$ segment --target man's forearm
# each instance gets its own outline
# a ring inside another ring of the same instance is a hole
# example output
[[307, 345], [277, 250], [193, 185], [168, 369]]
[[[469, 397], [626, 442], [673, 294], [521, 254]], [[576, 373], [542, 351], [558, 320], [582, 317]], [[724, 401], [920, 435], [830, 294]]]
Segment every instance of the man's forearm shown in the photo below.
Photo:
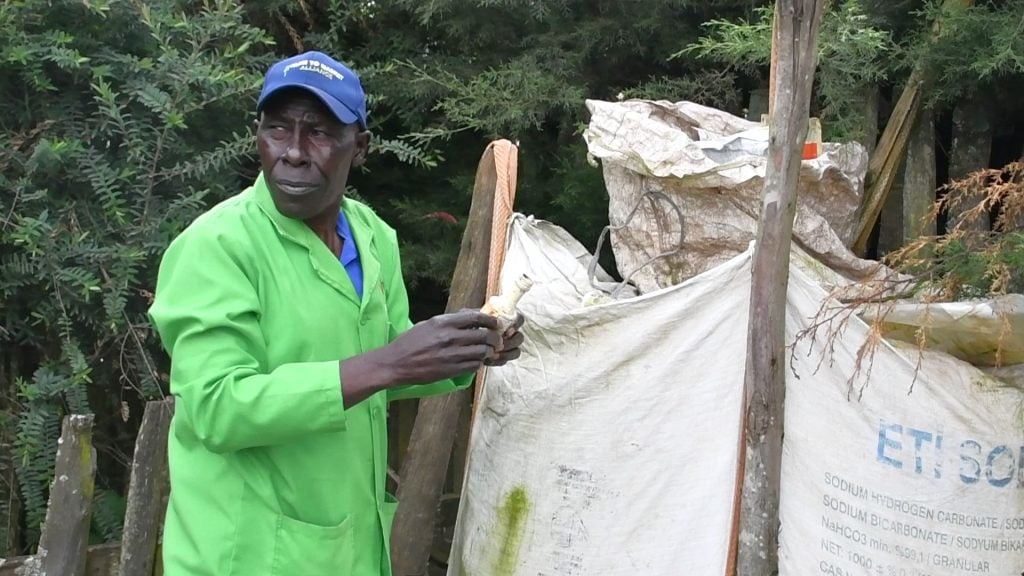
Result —
[[[505, 337], [499, 332], [497, 318], [475, 310], [464, 311], [436, 316], [411, 328], [386, 346], [342, 361], [340, 365], [341, 389], [345, 409], [380, 391], [408, 385], [419, 385], [443, 381], [458, 376], [475, 373], [487, 361], [500, 366], [517, 355], [523, 337], [515, 329], [509, 334], [506, 350]], [[514, 328], [522, 324], [520, 319]]]

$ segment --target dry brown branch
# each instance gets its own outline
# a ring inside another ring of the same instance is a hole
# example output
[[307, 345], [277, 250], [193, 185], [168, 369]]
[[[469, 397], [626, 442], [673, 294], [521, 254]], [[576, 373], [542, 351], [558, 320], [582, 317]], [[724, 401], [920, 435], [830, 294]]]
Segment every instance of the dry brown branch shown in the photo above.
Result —
[[[848, 397], [855, 390], [862, 395], [869, 381], [875, 352], [884, 338], [887, 318], [898, 303], [910, 301], [922, 304], [922, 318], [914, 333], [918, 356], [910, 393], [922, 368], [924, 350], [928, 346], [931, 308], [932, 304], [984, 297], [991, 298], [1024, 290], [1024, 234], [1021, 230], [1024, 219], [1024, 159], [998, 169], [981, 170], [943, 187], [944, 196], [933, 205], [926, 218], [934, 222], [949, 212], [962, 214], [956, 222], [951, 221], [945, 234], [920, 237], [888, 255], [884, 260], [892, 272], [875, 279], [835, 289], [822, 304], [808, 327], [798, 333], [791, 347], [791, 359], [795, 359], [797, 344], [809, 339], [809, 349], [813, 348], [823, 332], [826, 339], [823, 353], [815, 370], [834, 355], [835, 345], [850, 320], [871, 307], [869, 334], [857, 352], [855, 370], [849, 381]], [[1002, 364], [1004, 347], [1012, 333], [1012, 324], [1006, 311], [1001, 314], [995, 361], [997, 366]], [[993, 230], [978, 230], [972, 224], [995, 213]]]
[[[807, 356], [812, 355], [814, 346], [823, 332], [825, 337], [824, 349], [814, 370], [815, 374], [828, 359], [830, 364], [837, 342], [842, 338], [848, 323], [867, 306], [873, 306], [883, 311], [878, 315], [879, 320], [871, 322], [869, 336], [857, 351], [855, 370], [847, 382], [848, 387], [847, 396], [848, 400], [855, 391], [860, 400], [869, 382], [874, 356], [878, 346], [883, 340], [883, 319], [903, 298], [913, 294], [913, 287], [921, 281], [920, 276], [905, 276], [892, 271], [881, 277], [859, 283], [860, 290], [855, 297], [849, 297], [849, 287], [838, 287], [833, 289], [812, 318], [809, 326], [799, 332], [791, 346], [790, 367], [795, 363], [797, 344], [809, 339]], [[863, 380], [858, 387], [857, 380], [863, 376]], [[863, 365], [867, 360], [867, 370]]]

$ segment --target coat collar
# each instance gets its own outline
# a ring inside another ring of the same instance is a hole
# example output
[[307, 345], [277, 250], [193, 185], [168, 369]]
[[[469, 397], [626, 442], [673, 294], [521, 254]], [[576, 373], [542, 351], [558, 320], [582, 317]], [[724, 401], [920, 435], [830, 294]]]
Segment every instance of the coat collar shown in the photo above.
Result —
[[343, 200], [342, 206], [358, 249], [363, 273], [363, 300], [359, 298], [351, 281], [343, 266], [330, 250], [304, 222], [285, 216], [278, 211], [274, 203], [262, 171], [252, 185], [257, 205], [272, 223], [280, 236], [306, 249], [309, 255], [311, 265], [322, 281], [364, 309], [369, 298], [373, 293], [372, 289], [380, 280], [380, 264], [374, 242], [374, 228], [361, 211], [346, 209], [350, 202]]

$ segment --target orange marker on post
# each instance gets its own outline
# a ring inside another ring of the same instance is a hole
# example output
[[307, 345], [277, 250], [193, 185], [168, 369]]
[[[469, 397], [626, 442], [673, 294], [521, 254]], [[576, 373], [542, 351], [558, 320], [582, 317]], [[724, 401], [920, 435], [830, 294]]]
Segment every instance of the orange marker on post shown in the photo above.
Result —
[[820, 120], [817, 118], [810, 118], [809, 121], [807, 136], [804, 145], [802, 159], [807, 160], [816, 158], [821, 154], [822, 148], [822, 133]]

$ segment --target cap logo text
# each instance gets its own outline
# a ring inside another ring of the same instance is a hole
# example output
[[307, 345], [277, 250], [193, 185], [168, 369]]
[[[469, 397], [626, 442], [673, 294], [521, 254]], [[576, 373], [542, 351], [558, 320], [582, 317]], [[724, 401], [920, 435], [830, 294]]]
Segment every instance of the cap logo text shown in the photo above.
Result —
[[296, 68], [301, 71], [317, 73], [329, 79], [343, 80], [344, 76], [338, 71], [326, 64], [315, 60], [306, 59], [286, 65], [282, 75], [287, 76], [288, 72]]

